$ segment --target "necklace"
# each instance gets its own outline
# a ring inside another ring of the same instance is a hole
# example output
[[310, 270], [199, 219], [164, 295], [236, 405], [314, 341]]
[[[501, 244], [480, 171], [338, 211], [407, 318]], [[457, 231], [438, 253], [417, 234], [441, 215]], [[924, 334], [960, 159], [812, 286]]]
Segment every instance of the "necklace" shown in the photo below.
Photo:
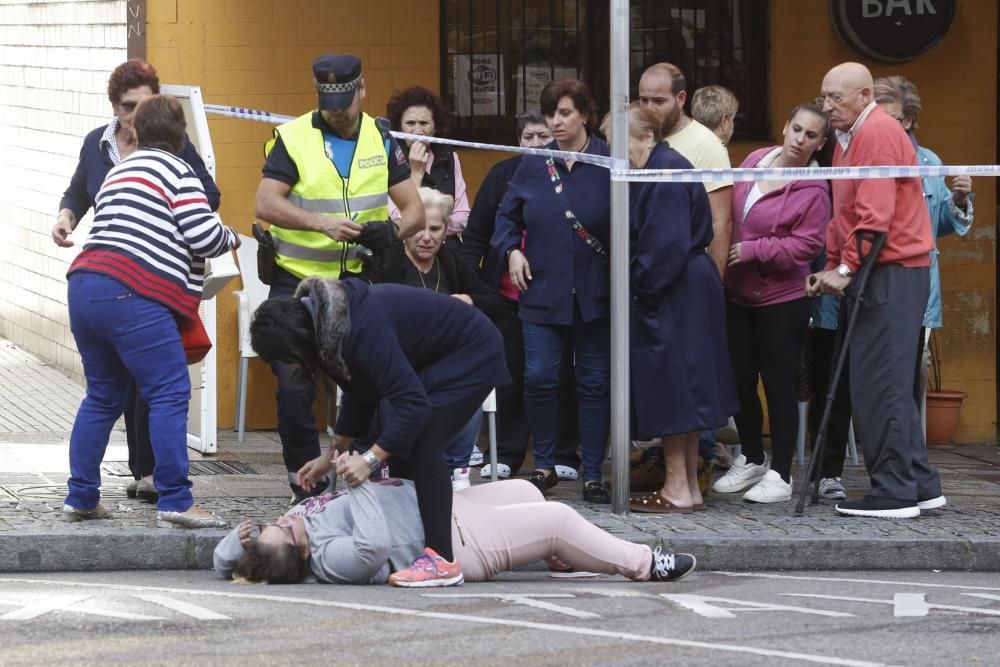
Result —
[[[441, 279], [441, 274], [437, 256], [435, 256], [434, 261], [430, 270], [436, 270], [437, 275], [436, 278], [436, 283], [433, 289], [435, 293], [439, 290]], [[424, 272], [418, 267], [416, 267], [421, 284], [423, 288], [428, 289], [429, 288], [424, 279]], [[430, 271], [427, 272], [429, 275]]]

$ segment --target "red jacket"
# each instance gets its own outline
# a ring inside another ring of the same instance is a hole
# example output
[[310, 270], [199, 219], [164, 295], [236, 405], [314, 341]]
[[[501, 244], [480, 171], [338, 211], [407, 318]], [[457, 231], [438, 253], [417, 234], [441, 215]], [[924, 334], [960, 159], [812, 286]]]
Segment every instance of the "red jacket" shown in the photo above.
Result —
[[[859, 230], [889, 232], [877, 264], [897, 263], [907, 267], [930, 266], [930, 251], [935, 247], [920, 177], [891, 179], [877, 178], [854, 180], [833, 180], [832, 187], [834, 216], [827, 231], [827, 270], [844, 263], [855, 273], [861, 267], [854, 235]], [[851, 141], [846, 153], [839, 142], [834, 151], [833, 166], [916, 165], [916, 156], [912, 143], [898, 122], [877, 105], [870, 113]]]

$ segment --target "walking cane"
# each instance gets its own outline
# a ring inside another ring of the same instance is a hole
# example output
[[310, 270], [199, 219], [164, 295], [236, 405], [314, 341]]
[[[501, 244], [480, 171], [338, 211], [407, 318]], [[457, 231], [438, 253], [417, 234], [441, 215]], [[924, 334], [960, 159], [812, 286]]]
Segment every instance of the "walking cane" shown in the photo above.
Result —
[[[873, 232], [862, 230], [855, 235], [859, 256], [862, 262], [857, 278], [858, 287], [855, 305], [849, 314], [846, 330], [838, 332], [834, 355], [836, 362], [829, 381], [825, 404], [817, 433], [817, 437], [811, 452], [808, 466], [807, 483], [803, 484], [795, 510], [796, 515], [803, 515], [806, 494], [818, 464], [822, 457], [831, 412], [837, 388], [849, 348], [850, 337], [863, 302], [864, 294], [868, 279], [887, 237], [885, 232]], [[819, 476], [812, 483], [813, 489], [811, 504], [817, 504], [819, 496]], [[862, 247], [864, 240], [871, 244], [869, 254], [865, 257]]]

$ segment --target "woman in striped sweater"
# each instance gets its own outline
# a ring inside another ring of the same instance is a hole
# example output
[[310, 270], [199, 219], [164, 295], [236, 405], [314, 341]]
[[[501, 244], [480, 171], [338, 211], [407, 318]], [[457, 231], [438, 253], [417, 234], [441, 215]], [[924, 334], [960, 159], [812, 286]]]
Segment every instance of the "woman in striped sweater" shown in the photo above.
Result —
[[90, 236], [68, 272], [70, 325], [83, 361], [88, 388], [71, 433], [69, 492], [62, 511], [68, 521], [111, 518], [100, 502], [100, 466], [113, 425], [123, 412], [132, 376], [150, 407], [150, 433], [156, 462], [154, 477], [159, 494], [157, 524], [185, 527], [223, 527], [225, 523], [192, 503], [186, 445], [186, 418], [191, 386], [177, 322], [197, 318], [206, 258], [222, 255], [239, 245], [237, 233], [221, 225], [211, 212], [202, 183], [188, 164], [176, 156], [185, 147], [185, 121], [181, 105], [172, 97], [157, 94], [140, 101], [133, 120], [139, 149], [110, 170], [96, 198], [96, 212]]

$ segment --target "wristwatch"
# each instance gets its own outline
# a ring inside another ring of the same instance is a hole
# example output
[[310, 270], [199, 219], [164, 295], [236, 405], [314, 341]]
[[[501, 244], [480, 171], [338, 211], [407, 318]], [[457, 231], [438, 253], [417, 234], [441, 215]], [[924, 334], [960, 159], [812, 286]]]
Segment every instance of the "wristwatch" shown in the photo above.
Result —
[[841, 277], [848, 278], [852, 277], [854, 274], [850, 269], [848, 265], [841, 263], [836, 269], [836, 271]]
[[367, 464], [370, 470], [373, 471], [377, 469], [381, 464], [381, 462], [372, 451], [368, 450], [362, 454], [362, 458]]

